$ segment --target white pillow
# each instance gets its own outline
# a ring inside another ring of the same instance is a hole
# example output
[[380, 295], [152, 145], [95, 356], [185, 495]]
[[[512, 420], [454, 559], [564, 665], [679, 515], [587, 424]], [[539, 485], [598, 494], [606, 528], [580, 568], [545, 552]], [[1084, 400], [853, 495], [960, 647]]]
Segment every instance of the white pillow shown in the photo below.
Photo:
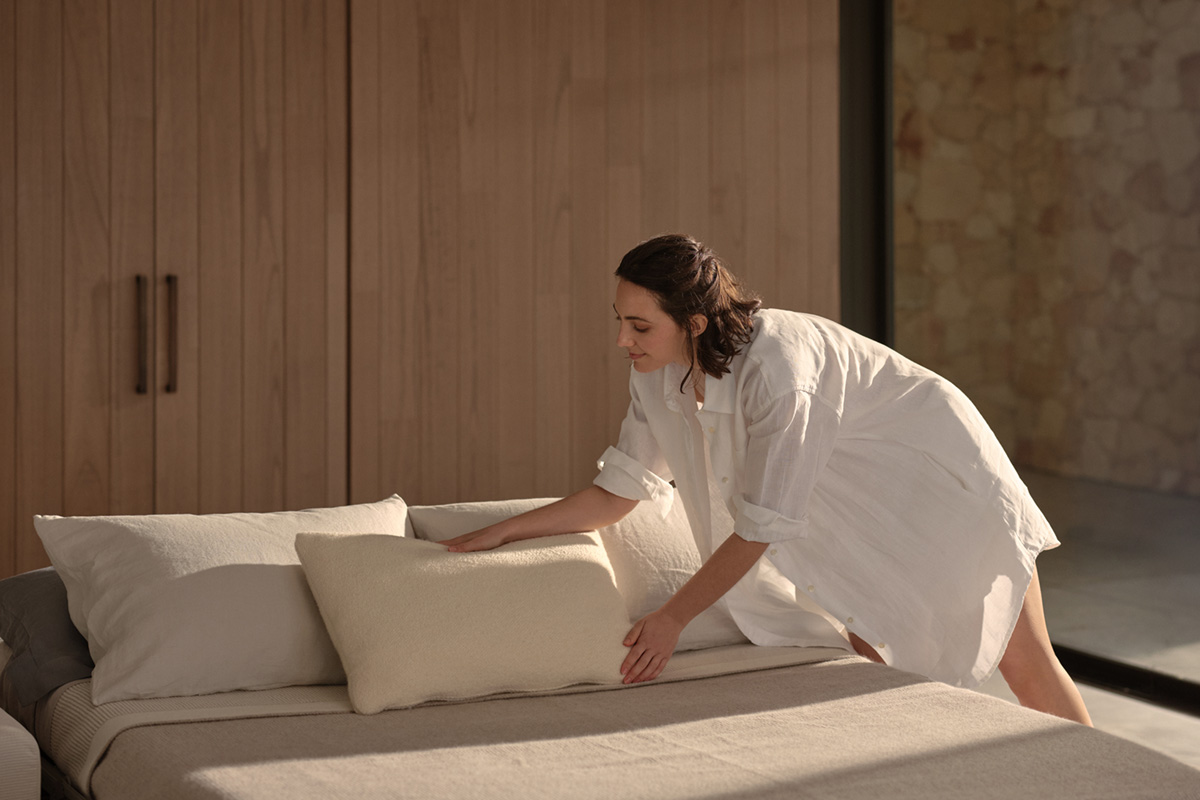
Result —
[[128, 698], [174, 696], [293, 685], [343, 682], [345, 676], [307, 585], [294, 548], [295, 533], [304, 530], [404, 535], [406, 504], [397, 495], [381, 502], [344, 507], [273, 513], [83, 517], [35, 516], [36, 529], [67, 590], [69, 611], [74, 624], [87, 639], [95, 667], [92, 680], [93, 701], [98, 704]]
[[578, 683], [620, 683], [620, 666], [628, 651], [621, 642], [631, 626], [604, 550], [595, 533], [526, 541], [479, 553], [451, 553], [439, 544], [406, 538], [369, 535], [343, 536], [303, 533], [296, 538], [296, 548], [322, 615], [346, 669], [349, 699], [357, 712], [367, 714], [438, 699], [460, 699], [510, 691], [548, 690]]
[[[699, 569], [701, 561], [681, 503], [674, 503], [666, 519], [661, 518], [653, 504], [641, 502], [622, 521], [599, 530], [630, 618], [635, 621], [659, 608]], [[443, 541], [553, 502], [555, 498], [540, 498], [409, 507], [410, 535], [432, 541]], [[695, 618], [682, 632], [676, 650], [681, 651], [748, 642], [727, 611], [722, 599]]]

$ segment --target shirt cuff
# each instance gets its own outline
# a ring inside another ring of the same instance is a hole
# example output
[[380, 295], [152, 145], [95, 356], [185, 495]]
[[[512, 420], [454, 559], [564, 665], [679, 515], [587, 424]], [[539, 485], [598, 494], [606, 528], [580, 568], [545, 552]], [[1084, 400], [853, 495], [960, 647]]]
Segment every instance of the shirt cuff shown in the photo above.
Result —
[[735, 519], [734, 531], [743, 539], [764, 543], [770, 543], [806, 537], [809, 525], [807, 516], [799, 521], [788, 518], [770, 509], [749, 503], [742, 499], [738, 499], [738, 514]]
[[610, 446], [597, 462], [597, 468], [601, 470], [594, 480], [594, 484], [617, 496], [639, 501], [651, 501], [662, 518], [667, 518], [674, 500], [674, 488], [666, 481], [626, 454]]

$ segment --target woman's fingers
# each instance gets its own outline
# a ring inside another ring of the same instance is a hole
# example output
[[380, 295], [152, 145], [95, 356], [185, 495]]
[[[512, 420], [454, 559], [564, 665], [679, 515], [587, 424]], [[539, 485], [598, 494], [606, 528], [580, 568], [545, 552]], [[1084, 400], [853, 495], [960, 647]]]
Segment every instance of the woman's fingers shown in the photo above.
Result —
[[647, 651], [639, 661], [637, 665], [625, 679], [625, 683], [634, 683], [652, 680], [660, 673], [665, 663], [664, 657], [659, 654], [653, 654]]

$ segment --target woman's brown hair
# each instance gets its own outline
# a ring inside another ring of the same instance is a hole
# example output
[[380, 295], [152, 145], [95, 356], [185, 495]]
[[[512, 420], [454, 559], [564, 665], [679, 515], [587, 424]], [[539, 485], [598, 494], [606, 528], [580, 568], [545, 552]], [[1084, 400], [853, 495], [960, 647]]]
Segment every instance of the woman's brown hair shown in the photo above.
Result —
[[[697, 363], [703, 373], [719, 377], [730, 372], [728, 364], [750, 340], [753, 327], [753, 315], [761, 305], [761, 300], [743, 287], [723, 262], [710, 248], [686, 235], [668, 234], [650, 239], [636, 246], [623, 257], [614, 275], [655, 293], [659, 306], [686, 332], [688, 353], [692, 364], [679, 388], [682, 392]], [[698, 337], [693, 335], [691, 317], [698, 314], [707, 318], [707, 326]]]

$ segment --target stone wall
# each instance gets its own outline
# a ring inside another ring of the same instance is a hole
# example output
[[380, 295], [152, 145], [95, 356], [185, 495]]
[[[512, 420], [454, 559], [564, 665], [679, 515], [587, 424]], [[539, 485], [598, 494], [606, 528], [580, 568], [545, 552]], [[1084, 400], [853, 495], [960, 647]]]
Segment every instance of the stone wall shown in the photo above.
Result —
[[898, 349], [956, 382], [976, 402], [1018, 464], [1096, 479], [1200, 496], [1200, 0], [895, 0], [896, 317]]

